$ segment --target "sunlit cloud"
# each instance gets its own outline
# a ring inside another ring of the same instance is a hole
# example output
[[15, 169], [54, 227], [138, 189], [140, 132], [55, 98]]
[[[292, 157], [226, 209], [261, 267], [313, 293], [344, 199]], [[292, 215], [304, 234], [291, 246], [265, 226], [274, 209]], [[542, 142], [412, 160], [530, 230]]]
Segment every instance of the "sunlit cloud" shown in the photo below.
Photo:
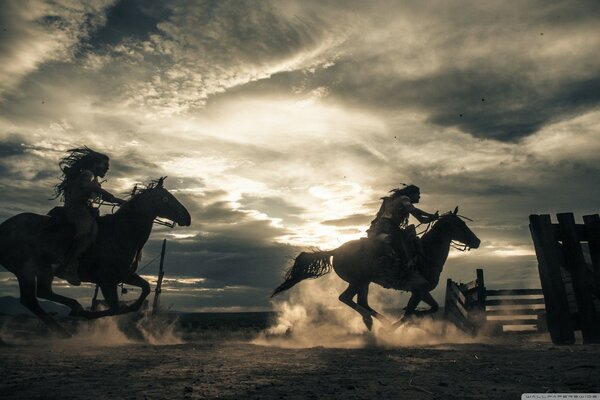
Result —
[[[351, 2], [344, 4], [316, 2], [144, 2], [144, 8], [135, 2], [7, 2], [3, 10], [0, 52], [6, 62], [0, 66], [0, 215], [3, 219], [22, 211], [45, 212], [59, 202], [49, 199], [59, 176], [58, 160], [70, 146], [86, 145], [111, 155], [111, 169], [103, 186], [120, 197], [160, 176], [169, 176], [164, 185], [190, 210], [193, 222], [190, 228], [156, 228], [144, 251], [144, 263], [159, 256], [162, 239], [168, 238], [166, 296], [183, 309], [239, 310], [270, 307], [266, 297], [291, 258], [300, 250], [316, 247], [327, 250], [363, 236], [387, 191], [408, 182], [422, 187], [420, 207], [427, 211], [448, 211], [459, 205], [461, 214], [474, 220], [466, 222], [482, 240], [481, 248], [467, 252], [451, 251], [446, 272], [456, 279], [472, 279], [460, 266], [490, 265], [489, 280], [508, 284], [514, 281], [531, 282], [537, 279], [527, 215], [571, 210], [577, 215], [596, 212], [600, 188], [600, 119], [597, 5], [562, 1], [552, 6], [540, 0], [511, 6], [466, 0], [459, 2]], [[88, 302], [91, 286], [77, 289], [57, 280], [57, 286]], [[157, 265], [153, 263], [143, 273], [155, 285]], [[15, 280], [1, 280], [3, 291], [15, 293]], [[118, 13], [124, 6], [133, 18], [124, 26]]]

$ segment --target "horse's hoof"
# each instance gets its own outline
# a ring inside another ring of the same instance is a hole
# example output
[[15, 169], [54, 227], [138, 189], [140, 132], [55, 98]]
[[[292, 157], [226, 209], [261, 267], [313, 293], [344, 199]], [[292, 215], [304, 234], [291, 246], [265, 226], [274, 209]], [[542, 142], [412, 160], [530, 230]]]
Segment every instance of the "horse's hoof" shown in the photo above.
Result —
[[372, 317], [368, 316], [369, 317], [363, 317], [363, 321], [365, 324], [368, 330], [371, 331], [372, 329], [373, 324], [373, 320]]

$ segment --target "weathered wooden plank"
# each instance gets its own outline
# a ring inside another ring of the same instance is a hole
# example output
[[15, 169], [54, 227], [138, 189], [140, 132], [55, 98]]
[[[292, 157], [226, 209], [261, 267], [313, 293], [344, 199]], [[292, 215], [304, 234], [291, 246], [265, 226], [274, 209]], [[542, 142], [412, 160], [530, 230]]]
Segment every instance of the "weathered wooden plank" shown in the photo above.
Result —
[[456, 314], [455, 315], [456, 310], [450, 312], [450, 314], [454, 319], [450, 321], [452, 322], [460, 329], [466, 333], [473, 335], [477, 332], [473, 324], [468, 320], [461, 317]]
[[538, 266], [542, 288], [544, 292], [544, 296], [547, 313], [548, 327], [553, 343], [558, 344], [571, 344], [575, 342], [575, 338], [571, 324], [564, 322], [569, 320], [570, 315], [565, 291], [560, 272], [560, 264], [559, 260], [562, 255], [558, 250], [557, 246], [557, 242], [553, 234], [552, 224], [549, 215], [530, 215], [530, 229], [538, 261]]
[[[585, 228], [584, 224], [575, 224], [575, 231], [580, 242], [581, 241], [588, 241], [588, 234]], [[553, 224], [552, 228], [555, 238], [559, 241], [564, 241], [564, 234], [559, 225], [560, 224]]]
[[467, 305], [466, 299], [464, 295], [461, 291], [457, 285], [452, 282], [453, 283], [447, 286], [447, 290], [449, 290], [453, 298], [457, 299], [464, 308], [467, 308], [466, 303]]
[[448, 304], [452, 307], [454, 307], [461, 314], [462, 314], [465, 319], [469, 319], [469, 313], [467, 309], [463, 306], [458, 298], [452, 298], [454, 299], [450, 300]]
[[504, 309], [486, 310], [486, 315], [490, 316], [513, 315], [532, 315], [545, 314], [546, 310], [543, 308], [519, 308], [515, 309]]
[[468, 291], [471, 290], [475, 289], [477, 286], [477, 280], [474, 280], [467, 283], [461, 285], [464, 286], [464, 290]]
[[543, 289], [496, 289], [492, 290], [486, 290], [486, 297], [499, 296], [514, 296], [537, 295], [543, 295]]
[[490, 299], [486, 300], [486, 306], [514, 305], [536, 305], [541, 304], [541, 305], [545, 304], [544, 298], [521, 298], [513, 299], [500, 298], [496, 299]]
[[562, 248], [564, 253], [567, 269], [571, 272], [573, 280], [573, 287], [579, 315], [579, 319], [584, 343], [600, 343], [600, 321], [595, 320], [595, 312], [590, 284], [589, 285], [590, 278], [593, 279], [591, 272], [587, 269], [580, 243], [580, 237], [577, 231], [573, 213], [562, 213], [557, 215], [562, 236], [563, 242]]
[[585, 225], [586, 232], [588, 236], [588, 244], [590, 252], [590, 256], [592, 263], [596, 285], [600, 286], [600, 216], [597, 214], [593, 215], [588, 215], [583, 217]]
[[466, 333], [473, 335], [475, 331], [474, 328], [468, 319], [468, 313], [464, 306], [460, 297], [461, 293], [457, 285], [450, 279], [447, 280], [444, 312], [444, 318]]
[[496, 323], [503, 325], [536, 325], [536, 327], [538, 323], [538, 319], [507, 319], [489, 320], [488, 318], [487, 322], [491, 322]]

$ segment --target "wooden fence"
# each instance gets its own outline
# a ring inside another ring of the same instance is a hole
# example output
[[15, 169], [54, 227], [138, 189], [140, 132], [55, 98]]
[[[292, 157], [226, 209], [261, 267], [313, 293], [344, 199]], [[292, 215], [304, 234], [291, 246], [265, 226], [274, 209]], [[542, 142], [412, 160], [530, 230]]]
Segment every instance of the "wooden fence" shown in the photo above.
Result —
[[584, 343], [600, 343], [600, 218], [597, 214], [584, 216], [584, 224], [577, 224], [572, 213], [557, 214], [558, 224], [553, 224], [549, 215], [530, 215], [530, 229], [538, 261], [539, 274], [545, 300], [548, 327], [552, 340], [556, 344], [571, 344], [575, 342], [574, 331], [580, 330]]
[[445, 318], [467, 333], [474, 334], [484, 332], [493, 334], [506, 333], [538, 333], [546, 331], [546, 316], [542, 289], [487, 289], [485, 285], [483, 270], [477, 268], [477, 279], [465, 284], [457, 284], [448, 278], [445, 302]]

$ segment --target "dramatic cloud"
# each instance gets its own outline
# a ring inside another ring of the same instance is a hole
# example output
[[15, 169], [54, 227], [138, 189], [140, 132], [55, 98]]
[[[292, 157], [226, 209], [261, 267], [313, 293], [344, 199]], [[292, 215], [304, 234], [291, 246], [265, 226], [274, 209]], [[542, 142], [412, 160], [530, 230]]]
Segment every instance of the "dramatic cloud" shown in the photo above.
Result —
[[[539, 285], [528, 227], [528, 214], [573, 211], [578, 215], [596, 213], [600, 189], [600, 60], [595, 53], [600, 44], [600, 6], [593, 2], [524, 1], [509, 6], [499, 1], [322, 2], [318, 1], [180, 1], [164, 2], [135, 0], [105, 1], [5, 1], [0, 19], [0, 185], [0, 220], [24, 211], [45, 212], [59, 202], [50, 199], [60, 174], [57, 164], [65, 149], [84, 144], [111, 155], [111, 168], [105, 188], [123, 196], [136, 184], [167, 175], [166, 186], [189, 208], [193, 222], [191, 228], [157, 229], [145, 249], [144, 263], [157, 257], [163, 237], [169, 238], [165, 296], [177, 309], [269, 309], [268, 295], [294, 254], [309, 247], [331, 248], [363, 235], [387, 191], [403, 182], [421, 185], [423, 209], [446, 211], [458, 206], [482, 240], [482, 249], [465, 254], [452, 253], [441, 279], [472, 280], [475, 267], [484, 266], [491, 286]], [[93, 288], [59, 288], [83, 300]], [[2, 293], [15, 294], [8, 272], [0, 282]], [[154, 261], [142, 273], [151, 277], [158, 269]]]

